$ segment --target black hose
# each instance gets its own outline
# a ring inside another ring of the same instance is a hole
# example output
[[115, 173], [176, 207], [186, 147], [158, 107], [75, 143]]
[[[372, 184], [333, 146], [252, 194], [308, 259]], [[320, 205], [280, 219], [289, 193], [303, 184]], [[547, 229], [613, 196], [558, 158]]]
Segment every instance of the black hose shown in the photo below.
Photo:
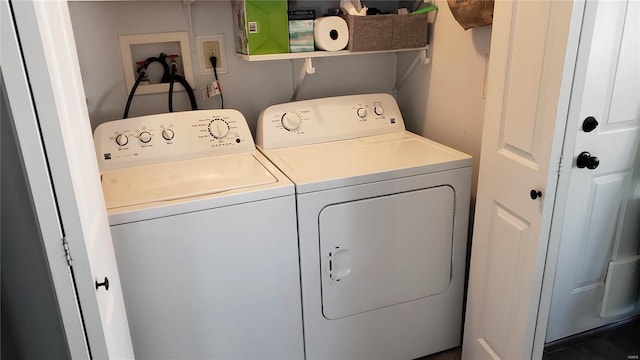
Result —
[[185, 78], [178, 74], [175, 74], [175, 80], [180, 83], [187, 93], [187, 94], [189, 98], [192, 110], [198, 110], [195, 95], [190, 85]]
[[169, 83], [169, 111], [173, 113], [172, 99], [174, 82], [177, 80], [183, 87], [187, 93], [189, 98], [192, 110], [198, 110], [194, 93], [190, 85], [185, 78], [176, 73], [177, 69], [174, 67], [170, 70], [169, 66], [166, 62], [166, 54], [162, 53], [157, 57], [150, 57], [146, 59], [141, 69], [139, 70], [140, 74], [137, 78], [128, 96], [128, 99], [125, 108], [123, 119], [127, 118], [131, 103], [136, 90], [146, 73], [147, 68], [151, 63], [158, 62], [163, 66], [163, 75], [160, 83]]
[[174, 82], [173, 77], [170, 82], [169, 88], [168, 101], [169, 112], [173, 112], [173, 108], [172, 104], [173, 100], [172, 96], [173, 94], [173, 88]]
[[177, 65], [173, 62], [170, 67], [169, 84], [169, 92], [168, 96], [169, 108], [169, 112], [173, 112], [173, 94], [174, 84], [176, 80], [181, 84], [187, 93], [189, 98], [192, 110], [197, 110], [197, 105], [195, 95], [192, 90], [190, 85], [185, 78], [177, 74]]
[[146, 60], [146, 66], [154, 62], [159, 62], [163, 67], [163, 75], [160, 81], [160, 83], [166, 83], [170, 81], [170, 71], [169, 66], [166, 61], [166, 54], [162, 53], [157, 57], [151, 57]]
[[171, 72], [169, 85], [168, 98], [168, 104], [169, 112], [173, 112], [173, 90], [176, 72], [176, 70], [175, 65], [171, 65]]
[[129, 109], [134, 95], [137, 88], [142, 79], [144, 78], [146, 71], [145, 72], [146, 66], [145, 69], [141, 69], [140, 73], [135, 82], [129, 94], [127, 102], [125, 108], [123, 116], [123, 119], [126, 119], [128, 116]]
[[130, 92], [129, 93], [123, 116], [123, 120], [124, 119], [128, 118], [128, 114], [133, 97], [137, 88], [144, 77], [146, 73], [146, 70], [151, 63], [155, 62], [159, 62], [163, 67], [163, 77], [161, 82], [166, 82], [169, 70], [169, 68], [165, 61], [166, 55], [162, 52], [159, 57], [150, 57], [145, 60], [143, 67], [139, 70], [140, 74], [137, 78]]

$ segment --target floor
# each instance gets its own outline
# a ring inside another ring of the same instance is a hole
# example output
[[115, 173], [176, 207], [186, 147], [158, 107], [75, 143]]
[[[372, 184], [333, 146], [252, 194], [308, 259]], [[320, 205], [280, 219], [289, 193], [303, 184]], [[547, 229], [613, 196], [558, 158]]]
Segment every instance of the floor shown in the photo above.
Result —
[[546, 346], [542, 360], [581, 359], [639, 359], [640, 353], [640, 316], [636, 318], [589, 331], [570, 338], [557, 341]]
[[[543, 355], [543, 360], [590, 360], [594, 359], [609, 360], [635, 360], [640, 359], [640, 316], [633, 319], [596, 329], [555, 342], [546, 346]], [[421, 358], [415, 360], [461, 360], [461, 348], [459, 347]]]
[[438, 353], [417, 359], [414, 360], [460, 360], [461, 358], [461, 349], [462, 348], [459, 347], [455, 348]]

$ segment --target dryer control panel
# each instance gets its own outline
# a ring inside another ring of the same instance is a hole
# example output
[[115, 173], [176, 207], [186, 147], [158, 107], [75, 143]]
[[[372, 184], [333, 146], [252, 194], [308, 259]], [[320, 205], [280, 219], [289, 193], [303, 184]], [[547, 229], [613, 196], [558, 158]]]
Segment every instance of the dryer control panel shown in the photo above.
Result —
[[395, 99], [390, 94], [366, 94], [307, 100], [270, 106], [261, 113], [258, 121], [256, 142], [262, 149], [270, 149], [349, 139], [405, 131], [404, 123]]
[[142, 166], [156, 163], [226, 155], [255, 151], [255, 145], [244, 116], [236, 110], [227, 109], [204, 110], [159, 114], [112, 121], [99, 125], [94, 132], [94, 141], [100, 172], [136, 166]]

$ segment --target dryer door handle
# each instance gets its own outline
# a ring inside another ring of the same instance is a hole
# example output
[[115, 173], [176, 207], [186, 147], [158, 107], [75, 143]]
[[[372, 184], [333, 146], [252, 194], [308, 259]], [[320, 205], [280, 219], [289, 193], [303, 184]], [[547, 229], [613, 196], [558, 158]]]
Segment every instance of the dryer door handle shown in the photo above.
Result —
[[329, 277], [331, 283], [337, 282], [351, 275], [352, 270], [351, 267], [351, 251], [348, 249], [337, 246], [327, 254], [329, 255], [325, 257], [325, 270]]

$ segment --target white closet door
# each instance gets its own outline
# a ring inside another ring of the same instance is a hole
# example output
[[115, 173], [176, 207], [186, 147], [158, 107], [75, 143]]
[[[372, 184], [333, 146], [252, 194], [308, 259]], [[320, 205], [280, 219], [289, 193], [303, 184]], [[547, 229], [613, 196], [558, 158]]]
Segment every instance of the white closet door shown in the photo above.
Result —
[[564, 73], [566, 52], [573, 6], [571, 2], [559, 1], [497, 1], [495, 5], [487, 99], [484, 123], [477, 202], [473, 237], [463, 350], [463, 359], [530, 359], [532, 354], [534, 332], [537, 315], [557, 177], [554, 170], [558, 165], [568, 101], [562, 103], [562, 97], [566, 92], [562, 86], [568, 82]]
[[[22, 93], [15, 104], [33, 106], [27, 116], [16, 118], [18, 138], [22, 152], [33, 155], [24, 159], [25, 167], [35, 169], [28, 174], [36, 209], [45, 210], [36, 214], [46, 242], [45, 247], [72, 357], [104, 359], [109, 358], [130, 359], [134, 357], [116, 263], [91, 135], [91, 131], [70, 19], [66, 2], [56, 1], [27, 2], [20, 1], [4, 2], [2, 4], [4, 30], [6, 14], [12, 13], [9, 23], [15, 22], [18, 31], [11, 41], [16, 44], [19, 38], [21, 47], [14, 46], [9, 53], [20, 60], [12, 63], [19, 76], [6, 77], [17, 84], [29, 82], [30, 90]], [[61, 234], [66, 238], [73, 259], [69, 268], [66, 263]], [[103, 282], [109, 280], [109, 287], [96, 288], [96, 282]], [[4, 51], [2, 65], [3, 75], [6, 70]], [[5, 35], [3, 30], [3, 50], [5, 50]], [[13, 83], [8, 83], [7, 88], [13, 90]], [[49, 186], [48, 196], [42, 189]], [[57, 232], [52, 240], [50, 230]]]

